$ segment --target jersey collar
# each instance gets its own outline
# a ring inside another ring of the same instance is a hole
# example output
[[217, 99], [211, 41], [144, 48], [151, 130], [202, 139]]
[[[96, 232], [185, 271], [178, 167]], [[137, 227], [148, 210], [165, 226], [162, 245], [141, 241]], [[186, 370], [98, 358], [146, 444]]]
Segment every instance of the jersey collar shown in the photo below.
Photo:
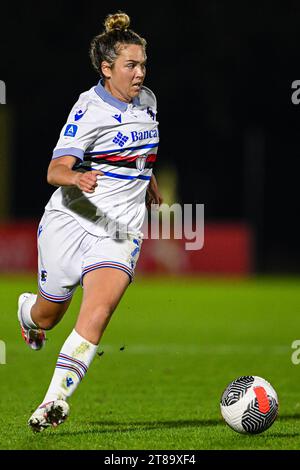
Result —
[[[102, 79], [100, 79], [98, 83], [95, 87], [95, 91], [102, 100], [115, 107], [122, 112], [126, 111], [128, 107], [128, 104], [120, 100], [115, 97], [104, 88]], [[132, 105], [139, 106], [140, 102], [139, 97], [135, 97], [132, 101]]]

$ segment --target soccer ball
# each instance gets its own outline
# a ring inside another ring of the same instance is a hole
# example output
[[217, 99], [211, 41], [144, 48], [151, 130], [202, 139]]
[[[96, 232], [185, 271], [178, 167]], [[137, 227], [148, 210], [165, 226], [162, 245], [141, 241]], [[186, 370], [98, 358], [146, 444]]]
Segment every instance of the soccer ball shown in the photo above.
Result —
[[269, 382], [262, 378], [257, 376], [244, 376], [238, 378], [230, 383], [225, 390], [222, 395], [220, 403], [221, 411], [223, 417], [226, 423], [236, 432], [247, 434], [257, 434], [263, 432], [271, 426], [277, 417], [279, 404], [277, 394]]

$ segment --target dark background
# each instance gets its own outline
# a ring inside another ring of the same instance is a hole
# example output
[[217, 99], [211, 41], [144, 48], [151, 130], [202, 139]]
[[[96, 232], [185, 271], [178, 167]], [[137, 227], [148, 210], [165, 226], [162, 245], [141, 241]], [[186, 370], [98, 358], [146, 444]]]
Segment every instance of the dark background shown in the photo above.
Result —
[[97, 83], [98, 77], [91, 67], [88, 51], [91, 39], [101, 31], [105, 16], [120, 9], [128, 13], [132, 20], [131, 27], [148, 41], [148, 67], [145, 85], [153, 89], [158, 99], [161, 142], [157, 169], [172, 165], [177, 168], [179, 183], [179, 203], [205, 203], [205, 220], [249, 222], [256, 233], [257, 249], [256, 269], [260, 272], [300, 273], [299, 223], [299, 175], [298, 171], [300, 106], [291, 103], [292, 82], [300, 78], [300, 1], [233, 2], [209, 0], [205, 1], [186, 1], [176, 7], [175, 2], [93, 1], [86, 2], [14, 3], [1, 4], [0, 79], [5, 81], [7, 88], [7, 104], [12, 112], [13, 124], [10, 158], [11, 186], [11, 216], [19, 219], [40, 217], [53, 189], [46, 182], [47, 167], [62, 126], [79, 94]]

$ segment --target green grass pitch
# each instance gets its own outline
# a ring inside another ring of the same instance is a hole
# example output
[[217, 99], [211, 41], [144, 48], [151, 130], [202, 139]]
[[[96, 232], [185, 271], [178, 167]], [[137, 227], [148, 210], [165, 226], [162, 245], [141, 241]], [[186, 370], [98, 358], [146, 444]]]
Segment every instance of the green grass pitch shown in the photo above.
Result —
[[[300, 292], [298, 279], [282, 279], [258, 278], [245, 280], [165, 279], [138, 279], [129, 288], [115, 313], [99, 347], [105, 354], [97, 355], [86, 376], [70, 400], [71, 414], [66, 424], [36, 435], [27, 426], [27, 419], [42, 399], [51, 379], [60, 347], [73, 327], [80, 303], [81, 293], [79, 289], [68, 312], [59, 325], [49, 332], [45, 349], [38, 352], [29, 350], [21, 338], [16, 317], [16, 303], [18, 295], [25, 291], [35, 291], [35, 277], [0, 277], [0, 339], [6, 343], [6, 364], [0, 364], [0, 449], [100, 449], [111, 450], [162, 449], [300, 449], [300, 367], [291, 362], [293, 340], [300, 339]], [[271, 428], [262, 434], [254, 436], [240, 435], [231, 430], [222, 420], [219, 408], [220, 397], [227, 383], [242, 375], [259, 375], [269, 380], [278, 393], [280, 405], [279, 416]]]

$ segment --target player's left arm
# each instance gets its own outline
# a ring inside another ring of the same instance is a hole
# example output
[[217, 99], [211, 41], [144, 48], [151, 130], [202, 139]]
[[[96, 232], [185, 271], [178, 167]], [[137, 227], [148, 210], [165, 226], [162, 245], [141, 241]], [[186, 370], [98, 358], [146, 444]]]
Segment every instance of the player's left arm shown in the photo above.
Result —
[[[151, 204], [155, 204], [159, 206], [162, 204], [163, 200], [161, 193], [160, 193], [155, 175], [152, 173], [151, 179], [148, 186], [146, 194], [146, 206], [148, 210], [151, 210]], [[145, 101], [148, 107], [154, 111], [154, 116], [153, 118], [154, 120], [157, 113], [157, 101], [155, 96], [153, 92], [147, 87], [143, 86], [143, 90]]]
[[150, 210], [152, 204], [156, 204], [160, 206], [162, 204], [163, 200], [163, 199], [158, 188], [158, 186], [156, 178], [154, 174], [152, 174], [147, 190], [146, 199], [146, 203], [148, 210]]

